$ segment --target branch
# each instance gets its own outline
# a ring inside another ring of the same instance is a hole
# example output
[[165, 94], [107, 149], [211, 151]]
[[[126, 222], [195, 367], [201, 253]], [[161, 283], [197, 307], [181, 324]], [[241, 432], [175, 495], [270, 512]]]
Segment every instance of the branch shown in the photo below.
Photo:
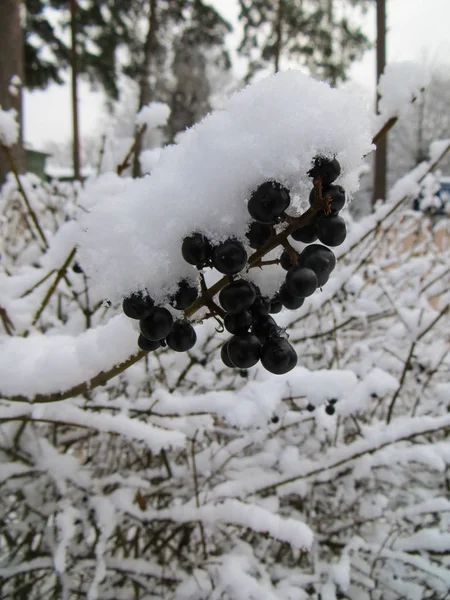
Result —
[[114, 366], [107, 371], [102, 371], [92, 378], [64, 391], [48, 394], [38, 394], [31, 399], [22, 395], [18, 395], [9, 397], [2, 395], [2, 399], [12, 402], [37, 403], [42, 403], [57, 402], [83, 394], [88, 392], [99, 385], [104, 385], [112, 378], [120, 374], [145, 356], [146, 352], [141, 351], [136, 354], [132, 355], [122, 362]]
[[124, 158], [122, 162], [117, 166], [116, 171], [118, 175], [121, 175], [123, 171], [127, 168], [131, 166], [130, 164], [130, 160], [133, 155], [138, 144], [143, 135], [147, 128], [147, 124], [143, 124], [141, 128], [136, 131], [134, 139], [132, 144]]
[[58, 271], [55, 280], [49, 288], [39, 308], [34, 317], [32, 323], [32, 327], [36, 324], [38, 320], [51, 298], [56, 289], [58, 284], [60, 280], [64, 278], [67, 269], [70, 263], [73, 259], [77, 250], [74, 248], [70, 253], [64, 263]]
[[44, 233], [40, 225], [36, 214], [32, 208], [27, 195], [20, 180], [20, 179], [13, 157], [9, 148], [3, 144], [1, 144], [4, 151], [6, 155], [9, 165], [10, 169], [14, 176], [19, 190], [22, 196], [27, 209], [30, 216], [33, 222], [46, 249], [48, 248], [48, 243]]

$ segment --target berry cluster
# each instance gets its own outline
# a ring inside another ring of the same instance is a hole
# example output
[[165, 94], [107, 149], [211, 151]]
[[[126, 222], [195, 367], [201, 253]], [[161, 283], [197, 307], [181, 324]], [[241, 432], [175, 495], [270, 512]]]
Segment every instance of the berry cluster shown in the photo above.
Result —
[[[130, 318], [139, 320], [140, 330], [138, 345], [143, 351], [152, 351], [166, 345], [173, 350], [179, 352], [184, 352], [189, 350], [195, 345], [197, 337], [194, 329], [189, 321], [185, 319], [174, 319], [172, 314], [166, 307], [156, 306], [152, 298], [147, 294], [138, 292], [124, 299], [123, 304], [123, 312]], [[179, 284], [176, 292], [169, 301], [170, 306], [182, 311], [192, 304], [198, 296], [198, 289], [192, 284], [186, 280], [182, 280]]]
[[[344, 241], [346, 234], [345, 222], [338, 214], [345, 204], [345, 192], [342, 187], [333, 183], [340, 174], [340, 166], [337, 160], [320, 156], [315, 158], [312, 169], [308, 173], [315, 183], [309, 197], [311, 208], [298, 218], [285, 214], [291, 202], [289, 189], [275, 181], [266, 181], [252, 192], [247, 207], [252, 220], [246, 234], [248, 245], [256, 251], [249, 256], [243, 242], [233, 236], [215, 245], [203, 232], [194, 232], [184, 238], [181, 249], [182, 258], [200, 271], [206, 267], [214, 268], [225, 277], [208, 290], [200, 272], [202, 295], [195, 283], [185, 280], [179, 282], [177, 291], [167, 303], [173, 308], [185, 312], [185, 318], [175, 320], [170, 310], [163, 306], [156, 306], [149, 294], [135, 293], [124, 299], [123, 310], [128, 317], [140, 320], [140, 334], [138, 342], [141, 349], [149, 351], [165, 345], [178, 352], [183, 352], [193, 348], [197, 334], [187, 318], [205, 305], [213, 316], [222, 318], [224, 327], [232, 336], [221, 348], [222, 363], [231, 368], [247, 369], [260, 362], [269, 371], [276, 374], [288, 373], [297, 363], [297, 356], [284, 329], [278, 326], [272, 315], [285, 308], [295, 310], [303, 304], [305, 299], [326, 283], [336, 264], [335, 256], [327, 246], [337, 246]], [[258, 287], [246, 279], [248, 268], [265, 266], [261, 259], [278, 246], [285, 247], [278, 262], [286, 272], [286, 278], [278, 292], [271, 298], [263, 295]], [[289, 234], [294, 240], [309, 244], [300, 254], [289, 244]], [[217, 293], [219, 305], [214, 297]]]

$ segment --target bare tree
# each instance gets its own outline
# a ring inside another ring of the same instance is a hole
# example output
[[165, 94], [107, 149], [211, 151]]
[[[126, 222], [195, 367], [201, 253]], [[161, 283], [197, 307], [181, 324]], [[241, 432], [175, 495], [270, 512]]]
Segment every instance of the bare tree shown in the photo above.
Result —
[[[20, 0], [3, 0], [0, 4], [0, 106], [5, 110], [13, 108], [19, 113], [20, 133], [18, 144], [12, 150], [12, 155], [18, 172], [25, 172], [25, 156], [22, 144], [22, 94], [20, 88], [16, 95], [11, 94], [9, 89], [12, 77], [17, 76], [23, 81], [23, 37], [20, 19], [20, 10], [21, 4]], [[6, 174], [11, 169], [5, 156], [0, 153], [0, 185], [4, 181]]]
[[[387, 161], [387, 135], [382, 137], [377, 144], [377, 148], [375, 157], [374, 185], [372, 205], [379, 199], [385, 199], [386, 195]], [[386, 63], [386, 0], [377, 0], [377, 60], [376, 64], [377, 70], [377, 83], [384, 71]]]

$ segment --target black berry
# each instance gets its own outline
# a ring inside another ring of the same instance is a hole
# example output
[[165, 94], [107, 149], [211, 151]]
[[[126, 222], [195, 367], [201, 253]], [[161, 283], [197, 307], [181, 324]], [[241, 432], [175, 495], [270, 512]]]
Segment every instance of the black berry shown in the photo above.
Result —
[[308, 171], [308, 175], [315, 180], [320, 178], [322, 182], [322, 187], [327, 187], [339, 177], [341, 170], [339, 162], [335, 158], [331, 159], [323, 156], [315, 156], [313, 163], [313, 167]]
[[306, 407], [306, 410], [309, 412], [314, 412], [315, 408], [315, 406], [309, 403], [308, 403]]
[[226, 366], [230, 368], [235, 368], [235, 366], [231, 361], [228, 354], [228, 342], [227, 342], [222, 346], [221, 351], [221, 359], [222, 361], [225, 365]]
[[144, 317], [152, 311], [155, 302], [151, 298], [140, 293], [136, 292], [127, 297], [123, 301], [122, 306], [124, 314], [128, 317], [134, 319], [140, 319]]
[[189, 263], [200, 268], [202, 267], [210, 260], [212, 248], [210, 243], [206, 236], [200, 233], [194, 233], [184, 238], [181, 250], [184, 260]]
[[294, 240], [308, 244], [314, 242], [317, 238], [316, 226], [314, 222], [312, 224], [301, 227], [293, 232], [291, 235]]
[[329, 415], [331, 416], [332, 415], [335, 413], [335, 409], [334, 405], [330, 404], [328, 404], [325, 408], [325, 412]]
[[149, 315], [140, 320], [140, 329], [143, 336], [150, 340], [155, 341], [164, 339], [170, 333], [173, 323], [173, 318], [171, 313], [166, 309], [162, 307], [155, 307]]
[[140, 333], [138, 340], [138, 347], [145, 351], [152, 351], [157, 349], [161, 347], [161, 343], [158, 339], [158, 341], [153, 341], [149, 340], [146, 338], [141, 334]]
[[313, 270], [317, 277], [319, 286], [323, 286], [327, 281], [336, 264], [336, 260], [333, 252], [325, 246], [318, 244], [312, 244], [304, 249], [299, 258], [299, 264]]
[[219, 295], [219, 300], [221, 305], [227, 313], [234, 314], [239, 313], [249, 308], [253, 303], [255, 301], [256, 293], [254, 286], [250, 283], [244, 280], [236, 280], [225, 286], [221, 291]]
[[269, 315], [270, 309], [270, 300], [266, 297], [259, 295], [255, 299], [250, 309], [252, 314], [256, 317], [265, 316]]
[[184, 279], [179, 283], [177, 292], [174, 295], [170, 302], [173, 307], [179, 310], [185, 310], [197, 299], [198, 295], [198, 288], [192, 283]]
[[167, 335], [166, 340], [168, 347], [177, 352], [185, 352], [191, 349], [195, 345], [197, 338], [196, 333], [190, 322], [186, 320], [179, 320], [174, 322], [170, 333]]
[[278, 293], [271, 299], [270, 304], [270, 314], [276, 314], [280, 312], [282, 310], [283, 306]]
[[252, 248], [257, 249], [264, 245], [268, 240], [271, 236], [273, 230], [271, 225], [255, 221], [251, 223], [249, 228], [246, 234], [249, 244]]
[[227, 314], [224, 319], [224, 323], [225, 329], [233, 335], [247, 333], [253, 322], [252, 314], [248, 311], [244, 311], [236, 314]]
[[[331, 185], [322, 189], [322, 194], [323, 198], [330, 197], [331, 199], [331, 203], [330, 208], [332, 213], [336, 213], [340, 211], [344, 206], [346, 200], [345, 191], [343, 187], [339, 185]], [[310, 193], [309, 200], [310, 205], [313, 205], [316, 197], [315, 189], [313, 188]]]
[[279, 337], [281, 329], [273, 318], [269, 316], [261, 316], [255, 320], [252, 327], [252, 331], [258, 338], [261, 344], [263, 344], [271, 338], [274, 337]]
[[[280, 257], [280, 265], [283, 269], [287, 271], [288, 270], [295, 264], [293, 260], [293, 258], [290, 253], [289, 253], [285, 250], [284, 249]], [[296, 252], [297, 261], [299, 256]], [[293, 253], [294, 255], [294, 250]]]
[[240, 336], [233, 336], [229, 341], [227, 345], [229, 359], [237, 368], [246, 369], [252, 367], [259, 361], [261, 347], [258, 338], [252, 334], [247, 334]]
[[332, 215], [328, 216], [324, 216], [317, 221], [317, 236], [322, 243], [331, 246], [337, 246], [343, 243], [346, 237], [346, 227], [344, 219], [337, 215]]
[[314, 293], [318, 286], [318, 278], [313, 270], [309, 268], [301, 266], [294, 266], [287, 272], [286, 279], [286, 290], [293, 296], [303, 298], [310, 296]]
[[304, 302], [304, 298], [298, 297], [293, 296], [286, 288], [286, 284], [283, 284], [280, 289], [279, 294], [280, 299], [284, 307], [290, 310], [294, 310], [300, 308]]
[[289, 190], [277, 182], [272, 181], [268, 181], [259, 186], [252, 194], [248, 203], [248, 210], [251, 216], [257, 221], [268, 224], [274, 223], [277, 219], [288, 207], [290, 203], [290, 197]]
[[297, 355], [294, 349], [286, 339], [282, 338], [273, 338], [264, 344], [261, 351], [261, 361], [266, 370], [272, 373], [279, 375], [284, 374], [292, 370], [297, 365]]
[[213, 248], [212, 261], [214, 267], [220, 272], [224, 274], [235, 274], [243, 270], [247, 261], [247, 253], [243, 245], [240, 241], [233, 239], [229, 239]]
[[83, 269], [82, 268], [78, 262], [75, 262], [72, 268], [73, 272], [80, 274], [84, 273]]

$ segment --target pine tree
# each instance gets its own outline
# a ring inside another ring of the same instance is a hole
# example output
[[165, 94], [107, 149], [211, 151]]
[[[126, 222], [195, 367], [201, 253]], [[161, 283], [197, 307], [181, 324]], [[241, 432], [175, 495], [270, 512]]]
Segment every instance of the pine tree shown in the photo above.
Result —
[[[244, 34], [238, 51], [249, 59], [248, 80], [258, 71], [271, 65], [275, 71], [279, 70], [281, 57], [285, 57], [295, 61], [306, 68], [311, 75], [328, 81], [333, 85], [346, 79], [347, 70], [351, 63], [360, 57], [365, 50], [369, 48], [369, 42], [359, 25], [349, 17], [350, 7], [365, 11], [370, 0], [346, 0], [338, 6], [333, 0], [239, 0], [240, 13], [239, 17], [244, 27]], [[344, 12], [342, 4], [346, 5]]]

